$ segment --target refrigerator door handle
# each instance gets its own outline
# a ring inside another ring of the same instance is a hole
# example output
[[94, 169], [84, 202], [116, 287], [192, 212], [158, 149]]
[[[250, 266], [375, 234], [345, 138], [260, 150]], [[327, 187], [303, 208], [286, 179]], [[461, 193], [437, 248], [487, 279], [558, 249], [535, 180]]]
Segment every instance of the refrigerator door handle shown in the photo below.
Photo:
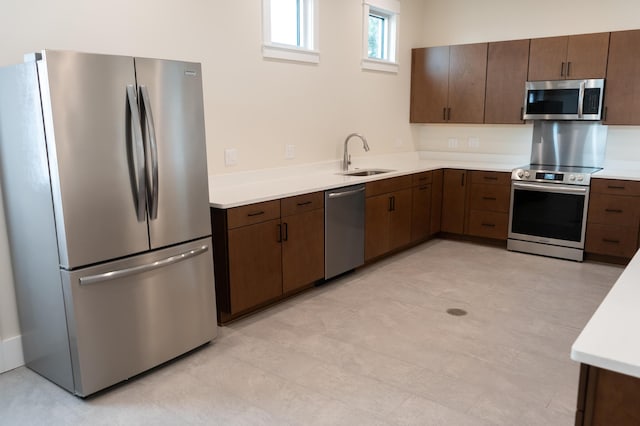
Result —
[[138, 222], [146, 221], [145, 212], [145, 198], [146, 194], [145, 175], [144, 152], [141, 127], [137, 104], [136, 92], [133, 85], [127, 85], [127, 97], [130, 115], [130, 123], [132, 127], [133, 143], [134, 160], [136, 192], [136, 210]]
[[140, 85], [140, 89], [142, 100], [142, 104], [148, 135], [149, 150], [151, 157], [151, 170], [147, 169], [147, 178], [149, 183], [148, 196], [150, 204], [150, 210], [149, 214], [151, 220], [156, 219], [158, 212], [158, 152], [155, 132], [155, 128], [148, 89], [145, 85]]
[[121, 278], [154, 270], [160, 268], [197, 256], [208, 251], [208, 245], [203, 245], [187, 252], [186, 252], [163, 259], [147, 264], [108, 272], [100, 274], [82, 277], [79, 280], [81, 285], [87, 285]]

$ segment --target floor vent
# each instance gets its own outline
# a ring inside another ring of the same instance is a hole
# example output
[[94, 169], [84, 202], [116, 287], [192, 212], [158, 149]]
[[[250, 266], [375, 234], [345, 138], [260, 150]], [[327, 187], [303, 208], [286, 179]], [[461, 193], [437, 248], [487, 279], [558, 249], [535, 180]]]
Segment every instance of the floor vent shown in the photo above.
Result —
[[459, 308], [451, 308], [446, 310], [447, 313], [454, 316], [463, 316], [467, 314], [467, 311], [464, 310]]

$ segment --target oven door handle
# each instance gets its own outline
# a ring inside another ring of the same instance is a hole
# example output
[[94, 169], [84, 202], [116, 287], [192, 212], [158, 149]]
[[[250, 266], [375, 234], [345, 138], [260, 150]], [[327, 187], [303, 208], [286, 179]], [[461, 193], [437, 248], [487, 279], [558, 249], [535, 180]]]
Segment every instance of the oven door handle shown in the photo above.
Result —
[[584, 195], [588, 193], [588, 187], [583, 187], [563, 186], [556, 184], [545, 184], [529, 183], [513, 182], [513, 186], [514, 190], [517, 189], [557, 193], [569, 194]]

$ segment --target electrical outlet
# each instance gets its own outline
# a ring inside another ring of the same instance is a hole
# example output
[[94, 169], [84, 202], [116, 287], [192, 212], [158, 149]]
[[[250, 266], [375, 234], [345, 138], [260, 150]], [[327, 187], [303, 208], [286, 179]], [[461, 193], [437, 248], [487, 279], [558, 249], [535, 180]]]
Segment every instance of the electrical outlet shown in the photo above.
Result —
[[295, 158], [295, 145], [291, 144], [287, 144], [286, 146], [285, 144], [285, 159], [291, 159]]
[[238, 154], [237, 149], [233, 148], [229, 148], [224, 150], [225, 156], [225, 166], [230, 166], [237, 165], [238, 158]]
[[456, 138], [449, 138], [448, 141], [448, 147], [453, 149], [457, 149], [458, 147], [458, 139]]
[[480, 141], [478, 137], [469, 137], [468, 140], [468, 147], [471, 148], [479, 148], [480, 146]]

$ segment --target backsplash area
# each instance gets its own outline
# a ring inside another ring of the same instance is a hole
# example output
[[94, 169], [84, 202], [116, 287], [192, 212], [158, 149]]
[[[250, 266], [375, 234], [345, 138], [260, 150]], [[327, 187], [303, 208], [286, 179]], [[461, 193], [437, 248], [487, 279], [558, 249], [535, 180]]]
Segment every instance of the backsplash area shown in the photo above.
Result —
[[[416, 150], [430, 152], [449, 153], [482, 154], [483, 158], [487, 154], [497, 154], [529, 158], [530, 153], [533, 128], [532, 122], [521, 125], [481, 125], [461, 124], [457, 125], [445, 124], [414, 125], [414, 133]], [[640, 161], [640, 126], [609, 126], [608, 131], [605, 161], [605, 167], [628, 168], [637, 168]]]

